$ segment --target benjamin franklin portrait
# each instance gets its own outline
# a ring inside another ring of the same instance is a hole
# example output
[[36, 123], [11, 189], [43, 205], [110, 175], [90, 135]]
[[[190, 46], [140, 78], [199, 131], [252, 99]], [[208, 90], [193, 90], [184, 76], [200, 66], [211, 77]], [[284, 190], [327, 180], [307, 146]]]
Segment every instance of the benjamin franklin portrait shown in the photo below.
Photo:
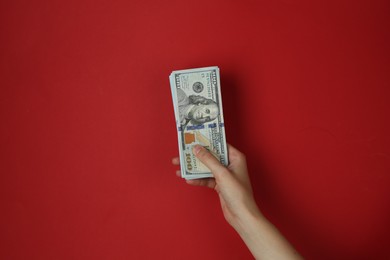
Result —
[[187, 96], [182, 89], [177, 89], [178, 106], [179, 108], [180, 123], [183, 125], [187, 125], [189, 122], [194, 125], [200, 125], [213, 120], [217, 117], [219, 113], [219, 109], [217, 103], [211, 99], [206, 98], [198, 95], [193, 95]]

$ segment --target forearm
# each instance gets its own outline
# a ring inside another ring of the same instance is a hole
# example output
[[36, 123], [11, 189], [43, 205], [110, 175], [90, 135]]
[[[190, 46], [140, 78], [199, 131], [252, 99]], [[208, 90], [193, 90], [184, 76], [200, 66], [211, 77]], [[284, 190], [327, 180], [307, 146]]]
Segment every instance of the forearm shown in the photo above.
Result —
[[260, 214], [247, 213], [243, 214], [237, 221], [235, 227], [234, 227], [241, 237], [253, 255], [257, 259], [303, 259], [282, 235], [265, 217]]

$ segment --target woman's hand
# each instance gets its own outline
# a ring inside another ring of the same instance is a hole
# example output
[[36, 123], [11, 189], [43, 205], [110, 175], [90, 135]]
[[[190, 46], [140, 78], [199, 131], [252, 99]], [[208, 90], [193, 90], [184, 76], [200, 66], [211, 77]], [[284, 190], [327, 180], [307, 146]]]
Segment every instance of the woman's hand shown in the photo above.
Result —
[[[215, 178], [210, 178], [191, 180], [186, 181], [188, 184], [196, 186], [205, 186], [214, 189], [218, 194], [220, 199], [221, 205], [225, 219], [236, 229], [240, 229], [240, 224], [241, 220], [245, 215], [250, 214], [256, 216], [261, 216], [260, 212], [253, 197], [252, 189], [248, 174], [245, 156], [231, 145], [228, 145], [229, 161], [228, 167], [223, 166], [214, 156], [203, 147], [197, 144], [193, 149], [195, 156], [211, 170]], [[176, 165], [179, 165], [179, 158], [175, 158], [171, 161]], [[180, 170], [176, 173], [180, 176]]]

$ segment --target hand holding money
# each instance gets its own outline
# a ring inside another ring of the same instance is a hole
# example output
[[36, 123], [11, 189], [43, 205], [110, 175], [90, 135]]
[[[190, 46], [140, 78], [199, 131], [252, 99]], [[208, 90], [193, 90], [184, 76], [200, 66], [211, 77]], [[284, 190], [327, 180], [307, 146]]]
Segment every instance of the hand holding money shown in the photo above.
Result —
[[[238, 223], [239, 219], [244, 218], [246, 213], [255, 216], [260, 216], [260, 213], [255, 202], [250, 181], [248, 174], [245, 156], [239, 150], [228, 144], [229, 166], [227, 167], [223, 165], [209, 152], [203, 147], [199, 145], [195, 145], [193, 149], [193, 154], [212, 171], [214, 178], [185, 180], [187, 183], [194, 186], [205, 186], [216, 190], [223, 206], [222, 208], [225, 218], [235, 229], [239, 228]], [[179, 158], [173, 158], [172, 162], [175, 166], [180, 164]]]
[[212, 177], [210, 169], [194, 156], [192, 149], [195, 145], [202, 145], [207, 149], [224, 165], [228, 165], [227, 149], [222, 106], [219, 71], [218, 67], [207, 67], [203, 68], [175, 71], [170, 75], [170, 83], [173, 101], [176, 123], [178, 134], [179, 150], [181, 170], [181, 177], [188, 179], [194, 179]]
[[[204, 186], [215, 189], [218, 193], [225, 219], [229, 222], [242, 238], [256, 259], [302, 259], [299, 255], [283, 236], [277, 230], [262, 214], [258, 208], [253, 195], [246, 164], [245, 156], [232, 146], [227, 147], [225, 136], [218, 68], [213, 67], [189, 70], [175, 71], [170, 75], [171, 88], [174, 106], [179, 143], [179, 152], [180, 158], [173, 158], [172, 162], [176, 165], [180, 164], [181, 170], [181, 177], [185, 178], [188, 184], [199, 186]], [[213, 176], [215, 178], [200, 179]], [[228, 166], [228, 152], [230, 161]]]

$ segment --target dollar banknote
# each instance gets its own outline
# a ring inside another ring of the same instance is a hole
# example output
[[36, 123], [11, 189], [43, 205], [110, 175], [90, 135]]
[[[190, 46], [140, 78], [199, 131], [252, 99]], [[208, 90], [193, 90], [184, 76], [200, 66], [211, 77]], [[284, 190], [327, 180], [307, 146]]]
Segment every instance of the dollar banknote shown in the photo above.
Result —
[[226, 139], [224, 127], [219, 69], [218, 67], [207, 67], [203, 68], [173, 71], [169, 77], [172, 95], [176, 123], [176, 127], [178, 135], [179, 151], [181, 171], [181, 176], [186, 179], [194, 179], [212, 177], [211, 171], [201, 162], [196, 158], [192, 151], [193, 146], [197, 144], [201, 145], [207, 149], [224, 165], [228, 165], [228, 159]]

